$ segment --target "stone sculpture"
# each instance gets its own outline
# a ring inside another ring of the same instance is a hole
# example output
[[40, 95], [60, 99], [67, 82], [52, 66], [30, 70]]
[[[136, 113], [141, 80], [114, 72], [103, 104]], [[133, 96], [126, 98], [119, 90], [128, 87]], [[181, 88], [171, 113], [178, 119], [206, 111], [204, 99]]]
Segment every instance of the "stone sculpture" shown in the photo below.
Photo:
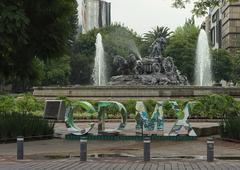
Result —
[[150, 46], [151, 50], [151, 54], [148, 56], [141, 59], [136, 56], [132, 54], [125, 58], [121, 56], [115, 56], [113, 60], [113, 64], [117, 71], [117, 76], [112, 77], [109, 83], [111, 85], [188, 85], [188, 81], [186, 76], [182, 75], [180, 71], [176, 67], [172, 58], [170, 57], [164, 57], [163, 54], [165, 47], [166, 41], [162, 36], [154, 41], [154, 43]]
[[158, 38], [154, 41], [150, 47], [152, 48], [152, 53], [151, 51], [150, 57], [154, 58], [154, 57], [158, 56], [162, 56], [163, 54], [164, 48], [165, 50], [166, 39], [162, 37], [161, 37], [159, 38]]

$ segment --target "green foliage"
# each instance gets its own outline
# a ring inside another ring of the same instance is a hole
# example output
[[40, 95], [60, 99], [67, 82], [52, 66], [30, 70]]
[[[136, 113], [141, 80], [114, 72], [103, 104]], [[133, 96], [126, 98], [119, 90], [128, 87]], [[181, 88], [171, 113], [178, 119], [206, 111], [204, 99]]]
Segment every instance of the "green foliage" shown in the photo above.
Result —
[[233, 68], [232, 79], [234, 82], [239, 84], [240, 80], [240, 51], [238, 51], [235, 56], [234, 56], [232, 60], [233, 60], [232, 64], [233, 62]]
[[69, 84], [70, 68], [70, 57], [66, 55], [64, 55], [64, 56], [57, 59], [53, 59], [48, 61], [44, 64], [44, 78], [42, 81], [42, 85], [46, 86], [51, 85], [65, 85]]
[[0, 96], [0, 112], [12, 112], [16, 110], [16, 108], [15, 101], [13, 96], [5, 95], [4, 96]]
[[201, 98], [198, 100], [201, 104], [198, 105], [198, 110], [195, 109], [196, 113], [197, 112], [204, 117], [209, 118], [218, 118], [231, 117], [235, 115], [238, 115], [239, 113], [240, 106], [239, 103], [230, 96], [225, 95], [213, 94], [211, 95], [205, 96]]
[[153, 112], [157, 103], [155, 100], [148, 100], [144, 101], [144, 104], [148, 113], [150, 114], [148, 115], [152, 115]]
[[[61, 56], [67, 52], [75, 37], [74, 36], [77, 25], [77, 2], [74, 0], [73, 1], [57, 0], [49, 2], [48, 0], [35, 1], [29, 0], [4, 0], [0, 2], [0, 61], [0, 68], [1, 78], [12, 82], [17, 86], [23, 86], [27, 84], [33, 80], [36, 75], [36, 70], [33, 63], [36, 58], [43, 59], [55, 58]], [[16, 82], [20, 82], [22, 84], [14, 83]]]
[[197, 40], [199, 32], [199, 28], [194, 25], [194, 21], [193, 23], [192, 20], [188, 20], [183, 27], [178, 27], [174, 33], [172, 35], [167, 46], [166, 51], [167, 56], [169, 56], [173, 57], [175, 64], [177, 67], [182, 73], [182, 74], [187, 76], [190, 83], [193, 83], [194, 73], [195, 58], [196, 50]]
[[160, 37], [164, 37], [166, 39], [170, 37], [168, 36], [170, 36], [172, 32], [171, 33], [170, 28], [166, 27], [161, 27], [157, 26], [156, 28], [152, 29], [152, 31], [150, 31], [144, 34], [144, 40], [149, 42], [152, 43], [158, 38]]
[[24, 93], [26, 94], [20, 95], [15, 99], [16, 103], [17, 110], [15, 111], [22, 113], [27, 113], [25, 114], [32, 113], [39, 110], [43, 110], [43, 103], [42, 103], [36, 99], [33, 95], [29, 93]]
[[228, 52], [226, 50], [222, 49], [217, 49], [219, 50], [214, 50], [212, 53], [212, 64], [214, 80], [217, 82], [221, 82], [219, 81], [223, 80], [227, 81], [231, 80], [232, 73], [233, 69], [233, 64], [231, 58], [232, 58]]
[[[231, 96], [218, 94], [212, 94], [210, 95], [204, 96], [197, 99], [189, 100], [194, 103], [193, 104], [189, 111], [190, 113], [190, 118], [197, 118], [218, 119], [229, 118], [238, 116], [240, 113], [240, 103], [232, 98]], [[176, 115], [176, 111], [172, 108], [172, 104], [170, 102], [171, 100], [164, 102], [163, 107], [164, 117], [167, 118], [176, 119], [178, 115]], [[135, 118], [136, 111], [135, 109], [137, 100], [129, 100], [127, 101], [123, 101], [121, 102], [125, 107], [128, 113], [128, 118]], [[148, 113], [151, 115], [154, 110], [156, 104], [156, 100], [145, 100], [144, 103]], [[73, 115], [77, 118], [83, 119], [90, 118], [97, 118], [97, 115], [91, 115], [91, 116], [87, 114], [82, 110], [78, 109], [80, 110], [76, 110], [76, 113]], [[106, 111], [107, 115], [106, 113], [107, 118], [120, 118], [120, 115], [116, 109], [114, 108], [109, 107]], [[178, 105], [180, 109], [184, 109], [185, 104], [188, 100], [177, 100]], [[62, 97], [58, 99], [66, 100], [68, 104], [72, 102], [66, 97]], [[96, 108], [97, 106], [95, 101], [87, 101], [90, 102]]]
[[131, 114], [135, 115], [136, 109], [135, 110], [136, 105], [136, 101], [134, 100], [129, 100], [121, 103], [125, 106], [125, 107], [128, 113], [128, 115], [133, 115]]
[[21, 67], [17, 68], [18, 76], [13, 77], [9, 79], [9, 83], [11, 83], [13, 92], [20, 92], [28, 90], [30, 90], [31, 87], [35, 85], [40, 85], [42, 80], [44, 77], [43, 70], [44, 66], [42, 61], [40, 59], [36, 58], [34, 58], [34, 59], [30, 61], [26, 61], [26, 65], [23, 67], [19, 66]]
[[91, 77], [93, 70], [93, 55], [91, 56], [85, 54], [80, 52], [80, 53], [72, 55], [71, 58], [71, 67], [70, 80], [71, 84], [76, 84], [87, 85], [91, 83]]
[[120, 55], [124, 57], [130, 55], [128, 54], [133, 53], [137, 55], [140, 55], [138, 50], [138, 46], [142, 43], [141, 40], [142, 40], [140, 36], [135, 32], [127, 27], [124, 26], [119, 24], [115, 24], [108, 27], [104, 28], [101, 29], [100, 32], [101, 33], [103, 37], [103, 41], [105, 52], [111, 57], [115, 55]]
[[[175, 118], [182, 119], [184, 115], [185, 114], [182, 114], [187, 101], [183, 100], [178, 100], [176, 101], [178, 105], [179, 110], [180, 108], [179, 112], [176, 112], [175, 108], [174, 110], [171, 103], [171, 99], [170, 101], [165, 101], [163, 105], [163, 112], [165, 117], [168, 118]], [[191, 110], [189, 110], [191, 113], [192, 114]]]
[[71, 104], [74, 102], [72, 101], [67, 97], [65, 96], [60, 96], [56, 98], [58, 99], [56, 100], [63, 100], [66, 107], [71, 106]]
[[43, 111], [44, 104], [42, 101], [38, 101], [32, 94], [28, 93], [25, 94], [21, 94], [17, 96], [11, 96], [7, 95], [3, 96], [0, 97], [0, 112], [3, 113], [8, 113], [17, 112], [26, 114], [38, 112], [36, 111]]
[[54, 123], [47, 120], [45, 120], [40, 117], [35, 116], [30, 114], [23, 114], [14, 112], [10, 113], [2, 113], [1, 111], [0, 116], [0, 140], [3, 140], [14, 139], [18, 136], [30, 137], [33, 136], [52, 135], [53, 135], [54, 131]]
[[[194, 2], [194, 6], [192, 12], [192, 13], [197, 16], [203, 16], [207, 14], [208, 14], [209, 7], [210, 8], [220, 5], [219, 4], [223, 1], [215, 0], [195, 0], [197, 1], [189, 0], [172, 0], [173, 4], [174, 7], [179, 8], [185, 8], [188, 3], [192, 1]], [[236, 2], [239, 0], [226, 0], [229, 2]]]
[[109, 26], [103, 28], [91, 30], [85, 34], [80, 34], [75, 43], [72, 50], [71, 63], [71, 71], [70, 80], [71, 84], [81, 84], [85, 85], [91, 83], [91, 77], [94, 63], [95, 51], [95, 45], [96, 37], [97, 33], [101, 33], [105, 52], [106, 60], [108, 64], [108, 76], [110, 77], [115, 74], [115, 69], [112, 68], [112, 61], [114, 55], [120, 55], [124, 57], [128, 56], [131, 52], [139, 56], [140, 54], [138, 50], [138, 46], [140, 46], [142, 42], [141, 41], [141, 37], [134, 32], [128, 28], [118, 24], [113, 25]]
[[220, 126], [221, 137], [224, 138], [228, 138], [233, 139], [240, 140], [240, 117], [235, 117], [237, 118], [232, 119], [234, 118], [228, 119], [224, 119]]
[[163, 108], [164, 118], [176, 118], [176, 114], [174, 108], [173, 110], [172, 105], [169, 101], [165, 101], [167, 102], [164, 102]]
[[161, 26], [162, 27], [157, 26], [157, 27], [148, 32], [144, 34], [143, 40], [144, 44], [143, 43], [141, 51], [144, 55], [145, 56], [149, 55], [149, 49], [152, 43], [158, 38], [163, 37], [167, 40], [168, 40], [170, 36], [170, 35], [174, 32], [170, 31], [170, 28]]

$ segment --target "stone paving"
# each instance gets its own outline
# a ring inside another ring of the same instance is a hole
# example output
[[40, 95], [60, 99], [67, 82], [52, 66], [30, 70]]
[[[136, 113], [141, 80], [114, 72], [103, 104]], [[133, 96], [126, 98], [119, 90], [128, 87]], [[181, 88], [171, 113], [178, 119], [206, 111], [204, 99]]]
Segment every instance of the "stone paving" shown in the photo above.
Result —
[[212, 163], [209, 163], [205, 161], [195, 160], [153, 160], [147, 163], [140, 160], [132, 159], [134, 160], [116, 158], [114, 159], [105, 159], [89, 160], [86, 162], [81, 162], [76, 158], [71, 159], [54, 160], [42, 161], [26, 161], [4, 162], [0, 162], [0, 170], [33, 170], [37, 169], [40, 170], [44, 169], [51, 170], [59, 170], [57, 169], [66, 170], [70, 170], [74, 169], [83, 170], [112, 170], [110, 169], [118, 170], [149, 170], [147, 169], [156, 170], [240, 170], [240, 161], [222, 161], [218, 160]]
[[[143, 163], [143, 143], [140, 141], [88, 141], [88, 154], [89, 158], [87, 162], [80, 162], [78, 157], [79, 155], [79, 141], [69, 141], [61, 138], [48, 140], [30, 141], [24, 143], [24, 148], [25, 156], [23, 161], [16, 161], [16, 143], [12, 143], [0, 144], [0, 170], [17, 169], [87, 169], [137, 169], [160, 169], [164, 170], [185, 169], [216, 169], [214, 170], [223, 169], [233, 169], [240, 170], [240, 143], [235, 143], [221, 140], [217, 135], [215, 141], [215, 155], [217, 159], [214, 163], [210, 163], [206, 162], [206, 137], [199, 138], [194, 141], [152, 141], [151, 146], [151, 154], [152, 160], [148, 163]], [[56, 124], [56, 131], [61, 135], [66, 134], [66, 127], [62, 124]], [[196, 126], [212, 126], [214, 123], [192, 123]], [[110, 123], [106, 124], [111, 128], [116, 126], [116, 123]], [[171, 127], [173, 122], [165, 124], [168, 130]], [[126, 131], [130, 130], [134, 124], [129, 123]], [[85, 126], [86, 124], [80, 122], [79, 126]]]

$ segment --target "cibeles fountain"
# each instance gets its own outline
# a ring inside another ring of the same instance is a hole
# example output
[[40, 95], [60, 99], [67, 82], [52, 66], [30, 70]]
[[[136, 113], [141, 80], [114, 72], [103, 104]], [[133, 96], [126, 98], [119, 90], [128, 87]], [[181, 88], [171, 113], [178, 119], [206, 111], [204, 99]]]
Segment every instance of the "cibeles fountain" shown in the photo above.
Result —
[[[65, 87], [34, 87], [34, 91], [33, 94], [38, 97], [53, 98], [60, 96], [66, 96], [73, 99], [102, 100], [114, 100], [118, 101], [127, 100], [151, 99], [156, 100], [162, 100], [181, 97], [182, 98], [197, 97], [213, 93], [228, 94], [238, 98], [240, 97], [240, 89], [236, 87], [216, 87], [212, 86], [211, 65], [211, 61], [206, 31], [202, 30], [200, 31], [196, 53], [195, 85], [190, 85], [186, 76], [182, 74], [175, 65], [172, 56], [164, 56], [164, 51], [166, 43], [165, 39], [161, 37], [157, 38], [153, 43], [150, 48], [151, 51], [149, 55], [145, 57], [140, 57], [139, 55], [131, 54], [128, 56], [123, 57], [118, 55], [113, 56], [113, 63], [106, 63], [104, 57], [104, 46], [101, 35], [97, 33], [96, 40], [96, 54], [93, 73], [92, 75], [94, 82], [94, 84], [87, 86], [83, 86], [77, 85]], [[112, 76], [109, 80], [106, 75], [110, 64], [114, 67], [118, 75]]]
[[[192, 85], [189, 83], [186, 76], [182, 74], [176, 66], [175, 66], [173, 58], [164, 55], [166, 40], [159, 36], [153, 43], [150, 48], [150, 54], [142, 58], [136, 49], [131, 51], [134, 53], [127, 56], [120, 56], [116, 54], [113, 57], [113, 63], [106, 63], [104, 49], [104, 45], [100, 34], [97, 35], [96, 40], [96, 55], [92, 77], [94, 83], [88, 86], [74, 85], [66, 87], [35, 87], [33, 94], [38, 97], [53, 98], [60, 96], [66, 96], [73, 99], [102, 100], [114, 100], [118, 101], [125, 100], [144, 100], [149, 99], [158, 100], [162, 100], [181, 97], [182, 98], [196, 97], [212, 93], [222, 93], [229, 94], [233, 96], [240, 97], [240, 90], [235, 87], [213, 87], [211, 77], [211, 59], [209, 53], [209, 48], [207, 34], [204, 30], [201, 30], [199, 35], [197, 49], [196, 48], [195, 81]], [[87, 26], [94, 23], [87, 22], [85, 15], [87, 14], [85, 1], [81, 0], [78, 0], [79, 8], [79, 24]], [[108, 77], [109, 65], [113, 65], [116, 74], [112, 77]], [[88, 12], [97, 13], [90, 8]], [[83, 33], [85, 31], [83, 26]], [[97, 16], [91, 16], [95, 18]]]
[[173, 59], [170, 57], [164, 57], [164, 52], [166, 41], [163, 37], [160, 37], [155, 40], [151, 46], [151, 51], [150, 55], [143, 58], [138, 57], [131, 53], [126, 59], [123, 57], [118, 55], [114, 56], [113, 64], [115, 69], [117, 69], [118, 74], [117, 76], [113, 76], [108, 84], [111, 85], [127, 85], [131, 86], [146, 85], [150, 85], [154, 86], [159, 85], [187, 85], [189, 84], [186, 76], [182, 75], [175, 65]]

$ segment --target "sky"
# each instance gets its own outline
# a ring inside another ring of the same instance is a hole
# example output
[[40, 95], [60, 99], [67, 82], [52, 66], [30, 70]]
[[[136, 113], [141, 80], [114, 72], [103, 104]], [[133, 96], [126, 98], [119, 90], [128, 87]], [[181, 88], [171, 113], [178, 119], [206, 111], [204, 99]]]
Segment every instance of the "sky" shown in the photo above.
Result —
[[[192, 14], [191, 15], [191, 11], [193, 4], [187, 5], [186, 9], [176, 9], [171, 6], [172, 0], [105, 0], [111, 3], [111, 8], [112, 6], [111, 12], [112, 22], [116, 22], [121, 23], [136, 31], [140, 35], [149, 31], [153, 28], [157, 26], [168, 26], [173, 32], [178, 26], [182, 26], [185, 22], [186, 18], [191, 18]], [[204, 18], [196, 18], [196, 24], [200, 25]]]

